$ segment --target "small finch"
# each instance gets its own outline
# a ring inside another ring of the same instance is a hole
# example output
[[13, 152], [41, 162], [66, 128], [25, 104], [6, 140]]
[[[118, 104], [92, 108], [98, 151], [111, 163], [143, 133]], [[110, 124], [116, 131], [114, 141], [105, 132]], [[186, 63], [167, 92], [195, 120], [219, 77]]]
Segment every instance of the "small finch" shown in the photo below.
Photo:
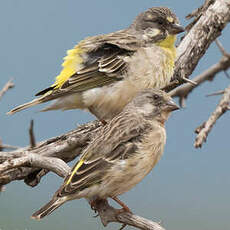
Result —
[[141, 92], [131, 102], [125, 106], [124, 110], [103, 126], [90, 143], [83, 153], [80, 159], [72, 169], [71, 173], [66, 177], [62, 186], [57, 191], [50, 202], [32, 215], [32, 218], [40, 219], [48, 215], [65, 202], [75, 199], [86, 198], [92, 206], [95, 201], [112, 198], [122, 206], [125, 211], [129, 211], [128, 207], [116, 197], [127, 192], [143, 179], [152, 169], [161, 157], [166, 140], [166, 133], [164, 125], [171, 112], [179, 108], [165, 92], [159, 90], [149, 89]]
[[168, 85], [173, 74], [176, 49], [174, 44], [176, 39], [176, 34], [184, 31], [183, 27], [179, 25], [179, 22], [175, 14], [169, 9], [165, 7], [153, 7], [137, 16], [133, 22], [128, 28], [115, 32], [86, 38], [77, 44], [73, 49], [68, 51], [63, 64], [63, 69], [57, 77], [55, 83], [49, 87], [36, 94], [38, 98], [12, 109], [8, 114], [13, 114], [31, 106], [35, 105], [55, 99], [54, 103], [43, 109], [42, 111], [52, 110], [87, 109], [100, 120], [105, 120], [110, 119], [122, 111], [125, 105], [140, 91], [144, 89], [151, 88], [159, 89]]

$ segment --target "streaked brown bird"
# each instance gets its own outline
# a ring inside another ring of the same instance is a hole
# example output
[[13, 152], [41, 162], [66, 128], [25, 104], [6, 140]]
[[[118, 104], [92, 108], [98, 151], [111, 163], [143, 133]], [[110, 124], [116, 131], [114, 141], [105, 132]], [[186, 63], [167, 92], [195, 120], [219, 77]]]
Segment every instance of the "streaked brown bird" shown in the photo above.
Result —
[[177, 34], [184, 31], [183, 27], [179, 25], [179, 22], [175, 14], [168, 7], [153, 7], [137, 16], [133, 22], [128, 28], [112, 33], [87, 38], [83, 40], [71, 50], [67, 52], [61, 73], [56, 78], [55, 83], [46, 89], [36, 94], [39, 98], [25, 104], [19, 106], [11, 110], [8, 114], [13, 114], [28, 107], [56, 99], [53, 103], [42, 111], [61, 109], [61, 110], [78, 109], [87, 109], [99, 119], [104, 120], [110, 119], [122, 111], [125, 105], [140, 91], [147, 88], [154, 88], [159, 89], [164, 87], [169, 83], [173, 73], [176, 54], [175, 42]]
[[92, 204], [98, 200], [111, 198], [118, 202], [127, 211], [129, 211], [128, 207], [116, 197], [127, 192], [143, 179], [152, 169], [158, 161], [162, 155], [166, 139], [165, 123], [172, 111], [179, 108], [166, 93], [159, 90], [149, 89], [141, 92], [125, 107], [123, 111], [111, 120], [104, 126], [99, 131], [85, 150], [81, 158], [72, 169], [71, 174], [66, 177], [62, 186], [57, 191], [50, 202], [32, 215], [32, 218], [40, 219], [48, 215], [65, 202], [75, 199], [86, 198]]

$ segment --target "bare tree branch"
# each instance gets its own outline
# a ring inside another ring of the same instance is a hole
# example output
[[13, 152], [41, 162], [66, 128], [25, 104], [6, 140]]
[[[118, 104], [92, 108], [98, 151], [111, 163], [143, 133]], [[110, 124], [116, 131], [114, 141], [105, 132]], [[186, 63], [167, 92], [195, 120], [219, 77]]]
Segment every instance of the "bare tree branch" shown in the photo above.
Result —
[[[101, 125], [100, 121], [94, 121], [79, 127], [75, 130], [71, 131], [68, 133], [58, 137], [47, 140], [37, 144], [37, 146], [32, 149], [29, 147], [21, 148], [14, 151], [8, 152], [0, 152], [0, 164], [11, 159], [22, 157], [32, 154], [36, 154], [41, 156], [50, 157], [56, 157], [61, 159], [66, 162], [71, 161], [77, 157], [87, 145], [94, 133], [97, 132]], [[20, 168], [11, 169], [4, 172], [0, 174], [0, 185], [3, 185], [9, 183], [14, 180], [26, 180], [27, 184], [34, 186], [40, 181], [37, 177], [37, 173], [40, 174], [39, 178], [47, 173], [43, 171], [42, 175], [39, 168], [20, 167]]]
[[212, 93], [209, 94], [205, 96], [207, 97], [213, 96], [222, 95], [224, 92], [224, 90], [222, 90]]
[[[189, 32], [182, 41], [178, 48], [178, 58], [175, 66], [176, 70], [175, 76], [186, 77], [193, 71], [198, 61], [203, 55], [211, 42], [217, 37], [218, 37], [225, 26], [230, 19], [230, 0], [216, 0], [215, 3], [209, 6], [206, 13], [204, 12], [192, 29]], [[9, 152], [7, 156], [21, 155], [24, 151], [28, 151], [44, 156], [57, 157], [67, 162], [72, 160], [81, 153], [83, 149], [87, 146], [88, 142], [93, 134], [101, 126], [100, 122], [94, 122], [84, 125], [75, 130], [63, 135], [38, 144], [34, 149], [26, 148], [18, 149], [17, 151]], [[31, 186], [35, 186], [39, 182], [41, 177], [48, 172], [33, 168], [23, 167], [12, 169], [7, 171], [7, 174], [0, 174], [0, 184], [6, 184], [14, 180], [23, 180]], [[4, 152], [0, 152], [0, 163], [4, 161]], [[173, 88], [177, 87], [174, 83]], [[181, 82], [179, 80], [175, 82]]]
[[127, 212], [119, 212], [121, 211], [112, 207], [108, 204], [107, 200], [102, 200], [101, 202], [97, 203], [96, 208], [97, 211], [99, 215], [104, 226], [106, 226], [111, 222], [118, 222], [127, 225], [133, 226], [139, 229], [148, 230], [164, 230], [164, 228], [162, 227], [157, 223], [144, 218]]
[[191, 74], [197, 65], [202, 56], [203, 56], [210, 45], [218, 36], [220, 36], [221, 32], [230, 20], [230, 0], [216, 0], [213, 4], [209, 5], [209, 6], [205, 12], [203, 12], [199, 19], [184, 38], [181, 42], [177, 49], [178, 56], [176, 62], [175, 70], [174, 74], [174, 78], [179, 80], [181, 85], [183, 82], [183, 78], [188, 78]]
[[193, 85], [189, 83], [184, 84], [172, 90], [169, 94], [173, 97], [179, 97], [180, 105], [183, 106], [184, 106], [182, 102], [184, 102], [187, 98], [189, 94], [190, 93], [197, 87], [206, 81], [212, 81], [216, 74], [229, 68], [230, 68], [230, 54], [228, 54], [225, 50], [225, 54], [219, 61], [219, 62], [215, 64], [201, 74], [193, 78], [193, 82], [194, 80], [197, 84], [198, 85]]
[[187, 19], [195, 18], [190, 24], [186, 26], [186, 30], [189, 31], [199, 19], [202, 15], [208, 8], [209, 6], [215, 2], [215, 0], [205, 0], [205, 3], [200, 7], [195, 10], [191, 13], [186, 16], [186, 20]]
[[47, 169], [50, 171], [52, 171], [61, 177], [65, 177], [71, 170], [69, 166], [62, 160], [58, 158], [54, 157], [47, 157], [32, 153], [25, 153], [24, 156], [21, 156], [17, 158], [11, 159], [8, 160], [3, 162], [0, 166], [0, 174], [14, 168], [24, 167], [28, 167], [39, 168]]
[[194, 131], [198, 134], [195, 140], [194, 146], [197, 148], [200, 147], [202, 147], [203, 142], [205, 142], [209, 133], [216, 122], [228, 109], [229, 111], [230, 95], [230, 86], [224, 90], [224, 93], [220, 101], [215, 110], [211, 115], [207, 121], [205, 122]]
[[[0, 187], [15, 180], [24, 180], [29, 186], [35, 186], [39, 183], [40, 179], [50, 171], [52, 171], [62, 177], [69, 173], [69, 168], [64, 162], [71, 161], [81, 154], [83, 150], [94, 135], [100, 129], [101, 123], [95, 121], [79, 127], [75, 130], [61, 136], [38, 143], [34, 148], [28, 147], [22, 148], [9, 152], [0, 152]], [[203, 56], [211, 43], [219, 36], [226, 25], [230, 20], [230, 0], [206, 0], [204, 5], [198, 10], [192, 13], [196, 18], [191, 27], [191, 28], [178, 47], [178, 56], [175, 65], [175, 69], [174, 80], [167, 89], [168, 92], [184, 82], [184, 79], [189, 77], [199, 61]], [[163, 228], [158, 224], [138, 216], [125, 212], [121, 213], [109, 205], [107, 201], [100, 202], [96, 208], [104, 226], [111, 222], [118, 222], [126, 225], [130, 225], [142, 229], [153, 229], [163, 230]], [[225, 92], [217, 108], [213, 113], [214, 121], [210, 118], [200, 129], [195, 143], [199, 148], [207, 136], [216, 120], [229, 108], [227, 100], [229, 104], [230, 90], [228, 87]], [[197, 86], [189, 84], [192, 89]], [[200, 82], [196, 79], [199, 85], [202, 81]]]
[[7, 91], [15, 86], [13, 82], [12, 83], [12, 79], [8, 81], [0, 92], [0, 101], [3, 96]]

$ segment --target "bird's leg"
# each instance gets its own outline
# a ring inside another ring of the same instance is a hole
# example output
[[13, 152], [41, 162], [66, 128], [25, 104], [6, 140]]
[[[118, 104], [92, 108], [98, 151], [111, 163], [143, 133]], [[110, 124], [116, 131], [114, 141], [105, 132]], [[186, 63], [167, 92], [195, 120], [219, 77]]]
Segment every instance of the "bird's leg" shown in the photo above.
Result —
[[89, 203], [91, 207], [91, 208], [96, 214], [97, 210], [96, 208], [98, 200], [98, 199], [96, 199], [89, 202]]
[[95, 202], [97, 201], [95, 200], [91, 201], [89, 203], [92, 210], [96, 212], [95, 206], [96, 206]]
[[99, 121], [102, 123], [102, 125], [106, 125], [108, 123], [106, 121], [102, 119], [102, 120]]
[[92, 210], [96, 213], [97, 212], [97, 208], [99, 204], [100, 203], [104, 201], [105, 200], [101, 199], [98, 198], [89, 202], [90, 205]]
[[122, 208], [123, 209], [118, 210], [119, 213], [118, 214], [123, 212], [127, 212], [132, 213], [131, 211], [126, 204], [121, 201], [121, 200], [116, 197], [110, 197], [119, 204]]
[[100, 118], [99, 114], [96, 109], [92, 106], [91, 106], [87, 108], [89, 109], [88, 110], [93, 114], [94, 114], [94, 116], [103, 124], [101, 125], [106, 125], [107, 123], [105, 120]]

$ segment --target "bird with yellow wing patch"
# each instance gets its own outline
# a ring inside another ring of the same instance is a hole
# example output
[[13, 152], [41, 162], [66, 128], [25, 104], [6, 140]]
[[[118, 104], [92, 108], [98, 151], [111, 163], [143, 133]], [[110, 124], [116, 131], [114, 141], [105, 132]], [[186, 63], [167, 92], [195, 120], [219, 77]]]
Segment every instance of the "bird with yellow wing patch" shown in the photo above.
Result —
[[66, 177], [63, 184], [54, 195], [52, 200], [31, 216], [35, 219], [40, 219], [48, 215], [60, 206], [66, 202], [75, 199], [85, 198], [90, 202], [91, 206], [95, 208], [95, 202], [111, 198], [120, 204], [124, 209], [120, 211], [130, 211], [128, 207], [116, 197], [133, 188], [137, 184], [149, 173], [159, 160], [163, 152], [166, 140], [166, 133], [164, 125], [170, 115], [171, 112], [179, 108], [166, 93], [160, 90], [152, 89], [148, 89], [141, 92], [128, 104], [124, 107], [123, 111], [116, 116], [105, 125], [101, 127], [95, 135], [83, 153], [80, 159], [72, 169], [71, 173]]
[[12, 109], [9, 114], [15, 113], [31, 106], [46, 102], [54, 99], [54, 103], [43, 109], [43, 111], [52, 110], [87, 109], [96, 116], [99, 120], [107, 120], [112, 118], [121, 111], [128, 102], [141, 90], [148, 88], [154, 88], [159, 89], [168, 85], [173, 74], [174, 66], [174, 62], [176, 55], [176, 49], [174, 44], [176, 39], [176, 34], [184, 31], [183, 27], [179, 25], [176, 15], [169, 9], [165, 7], [153, 7], [137, 16], [133, 22], [128, 28], [112, 33], [87, 38], [83, 40], [71, 50], [67, 51], [67, 56], [64, 58], [63, 69], [57, 77], [55, 83], [46, 89], [36, 94], [38, 98]]

